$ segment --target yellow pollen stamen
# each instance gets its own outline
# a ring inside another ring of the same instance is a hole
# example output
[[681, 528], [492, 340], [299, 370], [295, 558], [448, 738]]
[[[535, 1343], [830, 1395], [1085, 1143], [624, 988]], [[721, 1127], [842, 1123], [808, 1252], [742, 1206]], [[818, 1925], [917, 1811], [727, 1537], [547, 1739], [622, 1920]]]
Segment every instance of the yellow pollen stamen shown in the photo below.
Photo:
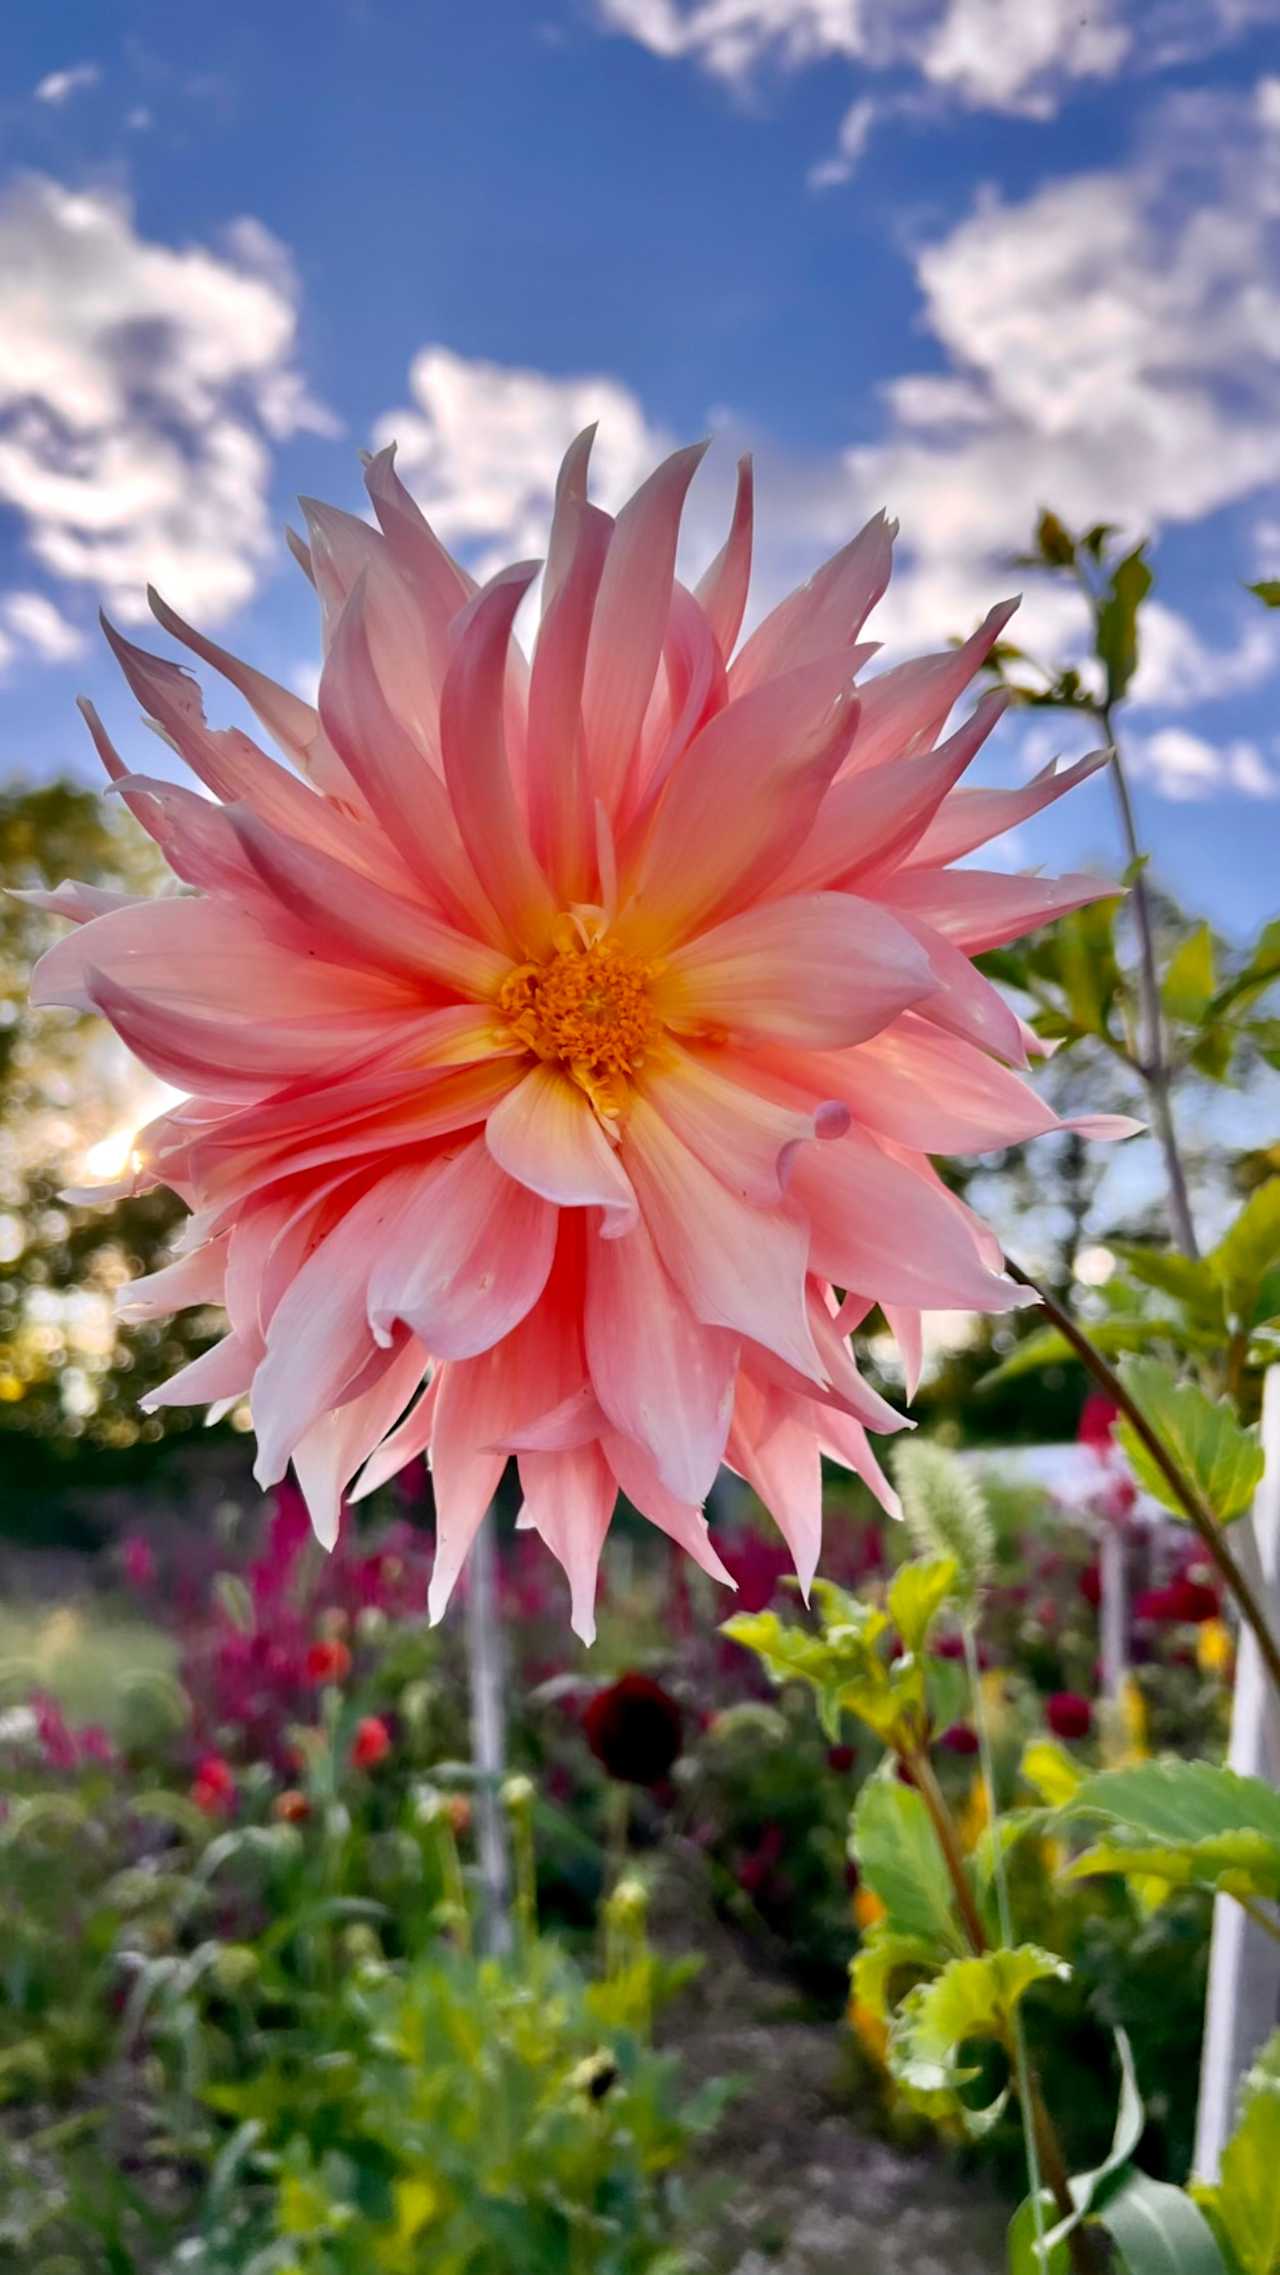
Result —
[[648, 990], [654, 967], [604, 940], [582, 944], [581, 934], [568, 935], [547, 963], [523, 965], [508, 976], [499, 994], [499, 1007], [517, 1034], [541, 1059], [561, 1064], [606, 1120], [616, 1120], [626, 1100], [627, 1078], [640, 1067], [658, 1026]]

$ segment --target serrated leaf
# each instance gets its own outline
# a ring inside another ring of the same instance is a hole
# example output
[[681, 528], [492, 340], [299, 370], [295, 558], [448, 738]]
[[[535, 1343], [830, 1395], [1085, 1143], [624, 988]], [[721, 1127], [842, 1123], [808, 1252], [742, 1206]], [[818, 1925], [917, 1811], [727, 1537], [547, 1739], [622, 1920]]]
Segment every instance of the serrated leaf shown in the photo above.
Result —
[[889, 1991], [894, 1977], [910, 1970], [922, 1973], [932, 1972], [938, 1966], [938, 1947], [932, 1938], [908, 1934], [879, 1923], [866, 1934], [850, 1968], [851, 1984], [855, 2001], [882, 2022], [887, 2019], [890, 2004]]
[[1242, 1898], [1276, 1900], [1280, 1895], [1280, 1845], [1256, 1831], [1240, 1830], [1215, 1835], [1200, 1841], [1175, 1844], [1102, 1841], [1091, 1846], [1068, 1866], [1068, 1878], [1082, 1878], [1109, 1874], [1165, 1883], [1168, 1888], [1193, 1886]]
[[1230, 1228], [1205, 1261], [1221, 1287], [1230, 1318], [1246, 1328], [1262, 1318], [1258, 1300], [1266, 1279], [1280, 1264], [1280, 1177], [1271, 1177], [1253, 1192]]
[[1127, 2275], [1229, 2275], [1209, 2225], [1190, 2197], [1178, 2188], [1132, 2170], [1103, 2206], [1097, 2217], [1112, 2239]]
[[1070, 1818], [1097, 1814], [1154, 1841], [1178, 1845], [1239, 1831], [1256, 1832], [1280, 1846], [1280, 1794], [1263, 1780], [1203, 1761], [1166, 1758], [1095, 1773], [1083, 1780], [1068, 1811]]
[[916, 1987], [901, 2004], [889, 2041], [889, 2066], [896, 2079], [912, 2094], [953, 2094], [976, 2073], [959, 2065], [960, 2047], [971, 2041], [988, 2040], [1009, 2049], [1013, 2016], [1027, 1990], [1037, 1982], [1069, 1980], [1071, 1970], [1065, 1961], [1037, 1946], [1028, 1944], [951, 1961], [932, 1982]]
[[954, 1556], [938, 1556], [914, 1559], [900, 1567], [890, 1583], [887, 1594], [887, 1607], [906, 1651], [917, 1654], [922, 1650], [941, 1610], [954, 1591], [958, 1569]]
[[[1264, 1469], [1264, 1457], [1256, 1433], [1240, 1424], [1228, 1400], [1214, 1401], [1193, 1382], [1180, 1382], [1165, 1365], [1150, 1358], [1130, 1357], [1120, 1368], [1123, 1384], [1181, 1472], [1189, 1479], [1218, 1521], [1225, 1524], [1249, 1507]], [[1116, 1431], [1139, 1484], [1175, 1515], [1185, 1519], [1186, 1511], [1169, 1481], [1131, 1425], [1122, 1419]]]
[[1039, 1737], [1026, 1744], [1019, 1767], [1022, 1778], [1045, 1804], [1053, 1808], [1061, 1807], [1077, 1796], [1084, 1774], [1078, 1761], [1057, 1741], [1048, 1737]]
[[938, 1960], [962, 1947], [950, 1878], [920, 1792], [889, 1775], [870, 1778], [861, 1790], [852, 1815], [850, 1847], [862, 1881], [883, 1903], [888, 1927], [899, 1934], [923, 1939]]
[[782, 1620], [774, 1613], [738, 1614], [724, 1623], [723, 1633], [758, 1655], [775, 1684], [801, 1680], [814, 1688], [823, 1729], [833, 1742], [839, 1741], [841, 1712], [853, 1711], [884, 1737], [893, 1728], [899, 1709], [888, 1663], [878, 1648], [890, 1625], [885, 1613], [821, 1582], [813, 1590], [825, 1617], [821, 1634]]
[[1106, 672], [1108, 701], [1115, 703], [1125, 694], [1138, 664], [1138, 612], [1154, 581], [1141, 545], [1121, 560], [1113, 571], [1107, 596], [1098, 610], [1095, 647]]
[[1211, 927], [1203, 922], [1181, 942], [1168, 964], [1161, 990], [1164, 1009], [1173, 1018], [1189, 1024], [1197, 1023], [1211, 1002], [1217, 986], [1215, 942]]

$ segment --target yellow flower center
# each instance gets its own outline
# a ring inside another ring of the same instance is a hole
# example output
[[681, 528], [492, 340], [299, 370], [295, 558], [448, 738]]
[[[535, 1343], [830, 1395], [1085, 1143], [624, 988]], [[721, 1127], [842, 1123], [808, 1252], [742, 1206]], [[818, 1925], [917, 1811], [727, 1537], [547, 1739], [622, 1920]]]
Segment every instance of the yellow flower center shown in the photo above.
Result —
[[625, 1105], [627, 1077], [640, 1067], [659, 1025], [648, 991], [654, 968], [604, 939], [586, 939], [566, 925], [566, 939], [545, 963], [523, 965], [508, 976], [500, 991], [499, 1007], [518, 1035], [543, 1060], [559, 1063], [586, 1093], [602, 1117], [615, 1120]]

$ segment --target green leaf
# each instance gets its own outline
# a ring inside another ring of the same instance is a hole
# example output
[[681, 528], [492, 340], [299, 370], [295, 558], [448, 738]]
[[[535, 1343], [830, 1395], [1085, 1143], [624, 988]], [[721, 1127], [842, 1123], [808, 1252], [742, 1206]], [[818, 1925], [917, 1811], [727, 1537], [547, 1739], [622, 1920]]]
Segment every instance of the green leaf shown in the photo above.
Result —
[[[1146, 1351], [1154, 1343], [1165, 1339], [1183, 1347], [1189, 1340], [1188, 1331], [1180, 1320], [1136, 1313], [1088, 1323], [1091, 1342], [1107, 1356]], [[1064, 1364], [1080, 1365], [1079, 1357], [1056, 1328], [1041, 1328], [1024, 1337], [1001, 1364], [980, 1378], [978, 1388], [986, 1390], [1049, 1366]]]
[[1048, 509], [1042, 509], [1037, 521], [1034, 541], [1041, 563], [1053, 567], [1069, 567], [1074, 564], [1076, 549], [1075, 542], [1066, 526], [1057, 515]]
[[887, 1594], [887, 1607], [906, 1651], [915, 1654], [921, 1652], [939, 1612], [954, 1592], [958, 1571], [956, 1559], [951, 1555], [914, 1559], [901, 1567], [892, 1579]]
[[1106, 672], [1108, 701], [1114, 703], [1124, 695], [1136, 669], [1138, 658], [1137, 611], [1151, 589], [1153, 578], [1141, 545], [1119, 562], [1111, 577], [1109, 591], [1098, 612], [1096, 631], [1096, 650]]
[[950, 1878], [920, 1793], [889, 1774], [870, 1778], [861, 1790], [852, 1816], [850, 1844], [862, 1881], [884, 1903], [887, 1926], [896, 1933], [924, 1940], [936, 1961], [961, 1947]]
[[1172, 1018], [1190, 1024], [1199, 1022], [1212, 1000], [1217, 986], [1215, 942], [1211, 927], [1203, 922], [1181, 942], [1168, 964], [1161, 991], [1164, 1009]]
[[[1264, 1469], [1264, 1457], [1255, 1432], [1240, 1425], [1228, 1400], [1215, 1401], [1192, 1382], [1180, 1382], [1165, 1365], [1150, 1358], [1130, 1357], [1120, 1368], [1123, 1384], [1181, 1472], [1188, 1478], [1219, 1522], [1226, 1523], [1249, 1507]], [[1163, 1472], [1130, 1424], [1121, 1420], [1117, 1434], [1140, 1484], [1175, 1515], [1185, 1519], [1186, 1512]]]
[[1242, 1898], [1280, 1900], [1280, 1845], [1256, 1831], [1240, 1830], [1179, 1844], [1144, 1843], [1133, 1844], [1104, 1840], [1084, 1851], [1068, 1868], [1068, 1877], [1079, 1878], [1110, 1874], [1147, 1881], [1159, 1880], [1171, 1887], [1198, 1887]]
[[821, 1634], [782, 1620], [774, 1612], [736, 1615], [724, 1623], [723, 1632], [758, 1655], [775, 1684], [801, 1680], [815, 1689], [822, 1727], [833, 1743], [839, 1740], [841, 1712], [846, 1709], [859, 1715], [880, 1735], [888, 1737], [899, 1711], [887, 1660], [879, 1648], [890, 1627], [886, 1613], [819, 1582], [813, 1591], [825, 1619]]
[[1124, 2168], [1138, 2146], [1145, 2124], [1145, 2112], [1137, 2080], [1130, 2043], [1124, 2031], [1116, 2030], [1115, 2039], [1121, 2067], [1121, 2081], [1116, 2120], [1108, 2153], [1099, 2167], [1071, 2177], [1068, 2186], [1075, 2209], [1073, 2215], [1054, 2225], [1045, 2241], [1050, 2249], [1063, 2245], [1075, 2226], [1092, 2211], [1109, 2185]]
[[1222, 1289], [1229, 1317], [1246, 1328], [1268, 1314], [1260, 1312], [1259, 1300], [1269, 1276], [1280, 1263], [1280, 1177], [1272, 1177], [1254, 1191], [1229, 1230], [1205, 1261]]
[[[1058, 2244], [1041, 2256], [1036, 2245], [1036, 2225], [1033, 2199], [1029, 2195], [1016, 2210], [1007, 2232], [1007, 2275], [1070, 2275], [1070, 2253], [1066, 2242]], [[1053, 2224], [1055, 2209], [1054, 2201], [1048, 2190], [1042, 2190], [1040, 2198], [1043, 2230], [1047, 2239]]]
[[911, 1991], [903, 2002], [890, 2039], [889, 2058], [892, 2073], [909, 2091], [929, 2095], [952, 2093], [975, 2073], [959, 2066], [960, 2048], [969, 2041], [988, 2040], [1009, 2048], [1013, 2015], [1027, 1990], [1036, 1982], [1070, 1979], [1071, 1970], [1065, 1961], [1033, 1944], [953, 1960], [934, 1980]]
[[851, 1984], [855, 2001], [882, 2022], [888, 2017], [892, 1978], [908, 1971], [924, 1974], [935, 1972], [938, 1964], [938, 1949], [935, 1939], [900, 1932], [881, 1922], [866, 1933], [850, 1968]]
[[1270, 609], [1280, 609], [1280, 579], [1264, 579], [1248, 585], [1246, 589], [1260, 599], [1264, 605]]
[[1280, 2094], [1273, 2087], [1250, 2094], [1241, 2122], [1222, 2154], [1219, 2183], [1213, 2198], [1213, 2209], [1244, 2275], [1276, 2275], [1280, 2267]]
[[1053, 975], [1064, 992], [1075, 1027], [1096, 1035], [1109, 1034], [1109, 1013], [1121, 989], [1121, 975], [1114, 944], [1115, 925], [1120, 903], [1115, 899], [1093, 903], [1060, 919], [1049, 939]]
[[1097, 2216], [1111, 2237], [1127, 2275], [1229, 2275], [1211, 2229], [1191, 2197], [1176, 2187], [1132, 2170], [1103, 2206]]
[[1048, 1737], [1039, 1737], [1029, 1742], [1024, 1750], [1019, 1767], [1021, 1776], [1043, 1802], [1053, 1808], [1061, 1807], [1075, 1798], [1084, 1779], [1080, 1764], [1058, 1741]]
[[1239, 1831], [1256, 1832], [1280, 1846], [1280, 1792], [1262, 1780], [1211, 1763], [1170, 1758], [1095, 1773], [1080, 1784], [1068, 1816], [1100, 1815], [1154, 1841], [1172, 1844], [1192, 1843]]
[[1219, 991], [1213, 1006], [1215, 1013], [1219, 1014], [1241, 1002], [1248, 1003], [1263, 995], [1280, 976], [1280, 919], [1273, 919], [1265, 925], [1245, 965], [1227, 981]]
[[1178, 1253], [1136, 1242], [1114, 1240], [1108, 1244], [1137, 1280], [1171, 1296], [1198, 1320], [1221, 1328], [1224, 1321], [1219, 1281], [1208, 1261], [1185, 1257]]

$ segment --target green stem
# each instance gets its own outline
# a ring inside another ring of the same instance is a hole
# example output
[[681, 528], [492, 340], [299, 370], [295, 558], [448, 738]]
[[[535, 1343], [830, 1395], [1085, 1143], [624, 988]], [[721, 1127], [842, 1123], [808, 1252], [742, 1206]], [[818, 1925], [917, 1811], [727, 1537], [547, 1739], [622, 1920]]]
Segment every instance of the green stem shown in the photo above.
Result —
[[1224, 1530], [1125, 1387], [1122, 1380], [1086, 1332], [1063, 1306], [1011, 1258], [1006, 1257], [1006, 1270], [1017, 1283], [1033, 1290], [1055, 1327], [1124, 1416], [1165, 1479], [1252, 1632], [1276, 1693], [1280, 1697], [1280, 1649], [1259, 1599], [1226, 1540]]
[[[993, 1855], [993, 1867], [1001, 1940], [1005, 1948], [1013, 1948], [1012, 1910], [1004, 1850], [999, 1831], [999, 1816], [988, 1712], [982, 1688], [977, 1642], [972, 1617], [965, 1617], [962, 1628], [965, 1662], [968, 1676]], [[1032, 2209], [1035, 2244], [1042, 2265], [1044, 2260], [1045, 2227], [1040, 2156], [1033, 2105], [1033, 2082], [1024, 2026], [1019, 2009], [1012, 2016], [1012, 2051]]]

